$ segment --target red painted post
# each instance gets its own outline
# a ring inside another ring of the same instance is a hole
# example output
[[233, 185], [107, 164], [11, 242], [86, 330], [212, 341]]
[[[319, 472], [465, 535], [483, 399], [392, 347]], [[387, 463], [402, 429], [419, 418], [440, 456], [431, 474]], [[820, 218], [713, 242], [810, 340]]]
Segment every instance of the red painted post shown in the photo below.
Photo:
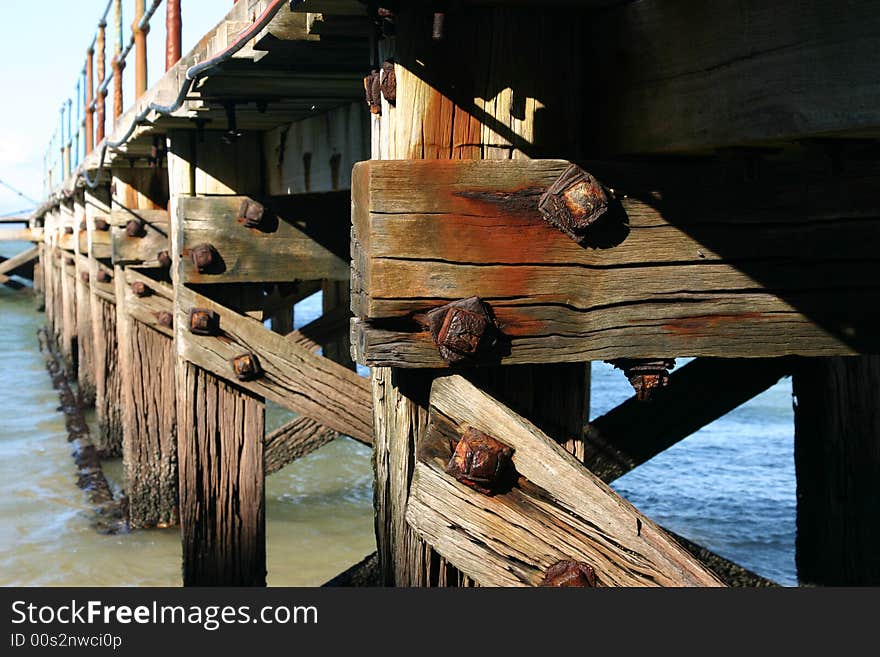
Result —
[[166, 0], [166, 71], [172, 68], [179, 60], [181, 56], [181, 42], [182, 28], [181, 5], [180, 0]]
[[115, 53], [112, 64], [114, 73], [114, 122], [123, 112], [123, 71], [125, 67], [125, 63], [121, 58], [121, 54], [123, 46], [122, 27], [123, 23], [122, 16], [122, 7], [121, 0], [114, 0], [114, 8], [116, 31], [116, 38]]
[[140, 98], [147, 90], [147, 45], [146, 40], [149, 27], [145, 25], [142, 29], [139, 24], [145, 13], [145, 0], [134, 0], [135, 6], [135, 17], [132, 28], [134, 34], [136, 59], [135, 65], [136, 85], [136, 98]]
[[98, 27], [98, 32], [96, 40], [97, 52], [97, 69], [96, 73], [98, 80], [98, 86], [95, 99], [96, 103], [96, 142], [99, 143], [104, 139], [105, 133], [105, 106], [106, 90], [102, 90], [104, 79], [106, 75], [106, 49], [105, 45], [106, 31], [106, 22], [102, 21]]
[[94, 110], [92, 103], [94, 96], [94, 50], [91, 46], [87, 51], [86, 70], [86, 86], [87, 94], [86, 98], [85, 125], [86, 154], [90, 153], [94, 147], [94, 129], [93, 118]]

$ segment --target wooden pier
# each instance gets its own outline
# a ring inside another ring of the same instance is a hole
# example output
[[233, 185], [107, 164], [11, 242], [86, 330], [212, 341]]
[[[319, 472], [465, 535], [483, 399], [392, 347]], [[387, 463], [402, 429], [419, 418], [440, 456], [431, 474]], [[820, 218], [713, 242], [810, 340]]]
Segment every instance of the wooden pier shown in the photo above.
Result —
[[[265, 477], [344, 434], [373, 448], [377, 556], [336, 581], [405, 586], [756, 586], [770, 583], [662, 529], [606, 485], [790, 374], [794, 379], [800, 580], [807, 585], [880, 584], [878, 533], [880, 290], [876, 241], [880, 233], [880, 71], [872, 57], [880, 43], [880, 1], [851, 2], [844, 11], [819, 0], [795, 2], [648, 0], [401, 2], [238, 0], [193, 50], [180, 56], [180, 1], [166, 0], [168, 70], [156, 85], [146, 88], [146, 31], [160, 4], [139, 2], [130, 47], [111, 43], [101, 26], [84, 65], [85, 102], [47, 156], [47, 198], [23, 228], [0, 228], [0, 239], [27, 239], [36, 246], [0, 264], [0, 283], [32, 259], [34, 288], [45, 300], [46, 337], [78, 384], [79, 403], [97, 409], [96, 449], [123, 459], [130, 529], [181, 526], [184, 585], [265, 585], [266, 578]], [[590, 422], [590, 361], [612, 361], [631, 381], [637, 396]], [[294, 332], [293, 305], [322, 290], [324, 316]], [[120, 94], [125, 55], [133, 48], [139, 95], [125, 111]], [[298, 415], [275, 432], [264, 431], [267, 399]], [[112, 113], [103, 106], [111, 80], [116, 85]], [[668, 375], [677, 356], [697, 359]], [[356, 373], [354, 361], [371, 369], [369, 379]]]

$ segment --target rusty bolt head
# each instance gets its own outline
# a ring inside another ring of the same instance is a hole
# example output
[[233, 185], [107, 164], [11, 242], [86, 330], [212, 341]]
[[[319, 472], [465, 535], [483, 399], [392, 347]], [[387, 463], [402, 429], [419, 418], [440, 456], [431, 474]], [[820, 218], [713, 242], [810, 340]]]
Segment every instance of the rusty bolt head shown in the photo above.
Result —
[[189, 328], [191, 333], [198, 335], [215, 335], [219, 329], [219, 318], [217, 314], [211, 310], [194, 308], [189, 312]]
[[103, 283], [107, 283], [111, 282], [112, 278], [111, 274], [105, 270], [99, 269], [96, 276], [96, 281]]
[[441, 356], [450, 363], [476, 359], [481, 352], [493, 346], [497, 342], [498, 330], [493, 320], [488, 307], [479, 297], [470, 297], [432, 310], [417, 319], [430, 330]]
[[171, 265], [171, 258], [169, 253], [166, 249], [157, 253], [157, 258], [159, 266], [163, 268], [169, 268]]
[[561, 560], [549, 567], [541, 584], [542, 587], [596, 587], [596, 577], [594, 569], [589, 565], [585, 563], [572, 560]]
[[72, 257], [69, 257], [65, 258], [65, 264], [68, 266], [73, 266], [75, 265], [75, 261]]
[[90, 277], [89, 272], [84, 271], [80, 273], [81, 280], [85, 283], [89, 283], [90, 279]]
[[669, 370], [675, 366], [675, 359], [618, 359], [608, 362], [617, 368], [621, 369], [630, 382], [634, 389], [638, 400], [643, 401], [650, 400], [655, 392], [659, 389], [667, 386], [669, 382]]
[[99, 219], [95, 219], [94, 224], [95, 229], [99, 231], [109, 231], [110, 225], [106, 220], [98, 218]]
[[258, 228], [262, 225], [265, 212], [265, 207], [260, 203], [247, 198], [242, 201], [239, 212], [239, 218], [243, 220], [244, 225], [249, 228]]
[[202, 273], [211, 269], [215, 262], [216, 251], [212, 245], [207, 243], [202, 243], [191, 248], [191, 259], [198, 272]]
[[381, 114], [381, 96], [380, 74], [378, 69], [374, 69], [369, 75], [364, 78], [364, 83], [366, 103], [370, 108], [371, 113], [376, 114]]
[[146, 233], [144, 220], [139, 219], [131, 219], [126, 225], [126, 232], [127, 236], [134, 238], [144, 237]]
[[149, 294], [150, 290], [143, 282], [139, 281], [135, 281], [131, 283], [130, 287], [132, 291], [135, 295], [139, 297], [143, 297]]
[[587, 230], [607, 212], [609, 205], [609, 198], [603, 186], [591, 175], [576, 165], [570, 165], [539, 199], [538, 207], [539, 211], [546, 221], [579, 243], [587, 238]]
[[391, 60], [386, 60], [382, 65], [380, 80], [380, 88], [382, 95], [391, 106], [394, 106], [396, 102], [396, 78], [394, 62]]
[[87, 223], [85, 219], [82, 219], [79, 226], [79, 231], [83, 231], [87, 230]]
[[249, 352], [240, 355], [231, 360], [236, 378], [242, 381], [249, 381], [258, 378], [262, 375], [262, 370], [256, 355]]
[[155, 314], [158, 324], [167, 328], [171, 328], [173, 325], [173, 316], [171, 312], [165, 311], [161, 311]]
[[513, 470], [511, 457], [514, 449], [470, 426], [457, 444], [445, 471], [460, 482], [485, 494], [491, 495], [501, 491], [511, 482]]
[[67, 234], [73, 234], [74, 230], [72, 226], [67, 226], [65, 227], [64, 228], [64, 233]]

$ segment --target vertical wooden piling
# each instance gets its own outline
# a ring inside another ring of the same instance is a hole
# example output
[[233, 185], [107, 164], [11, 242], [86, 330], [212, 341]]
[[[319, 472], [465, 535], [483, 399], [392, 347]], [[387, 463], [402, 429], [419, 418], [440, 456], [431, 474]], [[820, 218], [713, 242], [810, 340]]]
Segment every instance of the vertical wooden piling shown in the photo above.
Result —
[[880, 533], [880, 392], [880, 356], [801, 359], [793, 377], [795, 413], [795, 461], [797, 477], [797, 523], [796, 560], [799, 580], [805, 584], [832, 586], [880, 586], [880, 554], [877, 549]]
[[[350, 281], [326, 280], [322, 284], [322, 308], [323, 314], [327, 314], [335, 310], [340, 306], [350, 307]], [[350, 332], [347, 328], [336, 335], [330, 337], [321, 344], [324, 356], [354, 370], [355, 364], [351, 356]]]
[[[87, 406], [93, 406], [95, 399], [95, 368], [89, 276], [90, 272], [88, 250], [88, 231], [84, 198], [79, 193], [75, 200], [74, 222], [77, 238], [75, 242], [76, 263], [74, 280], [76, 292], [78, 361], [78, 395], [81, 403]], [[84, 222], [87, 228], [81, 227]]]

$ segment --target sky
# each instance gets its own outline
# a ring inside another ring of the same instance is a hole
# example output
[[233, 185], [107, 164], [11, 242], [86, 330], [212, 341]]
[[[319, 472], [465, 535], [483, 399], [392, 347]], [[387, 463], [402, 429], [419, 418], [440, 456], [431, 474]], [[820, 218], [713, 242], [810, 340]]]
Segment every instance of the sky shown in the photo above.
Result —
[[[0, 24], [0, 62], [5, 62], [0, 71], [4, 102], [0, 106], [0, 180], [14, 187], [35, 200], [42, 201], [43, 158], [52, 133], [60, 123], [60, 108], [67, 99], [74, 97], [78, 76], [84, 65], [86, 51], [97, 29], [97, 24], [108, 0], [0, 0], [4, 17]], [[188, 52], [231, 8], [232, 0], [181, 0], [183, 23], [183, 53]], [[164, 73], [165, 29], [165, 6], [163, 2], [152, 19], [148, 42], [148, 85], [153, 85]], [[31, 209], [34, 205], [0, 185], [0, 216]], [[133, 103], [134, 52], [129, 55], [124, 75], [124, 103], [126, 109]], [[135, 0], [122, 0], [123, 9], [124, 43], [129, 39]], [[112, 52], [110, 44], [115, 43], [112, 15], [108, 20], [108, 68]], [[112, 112], [112, 82], [107, 102], [108, 117]]]

